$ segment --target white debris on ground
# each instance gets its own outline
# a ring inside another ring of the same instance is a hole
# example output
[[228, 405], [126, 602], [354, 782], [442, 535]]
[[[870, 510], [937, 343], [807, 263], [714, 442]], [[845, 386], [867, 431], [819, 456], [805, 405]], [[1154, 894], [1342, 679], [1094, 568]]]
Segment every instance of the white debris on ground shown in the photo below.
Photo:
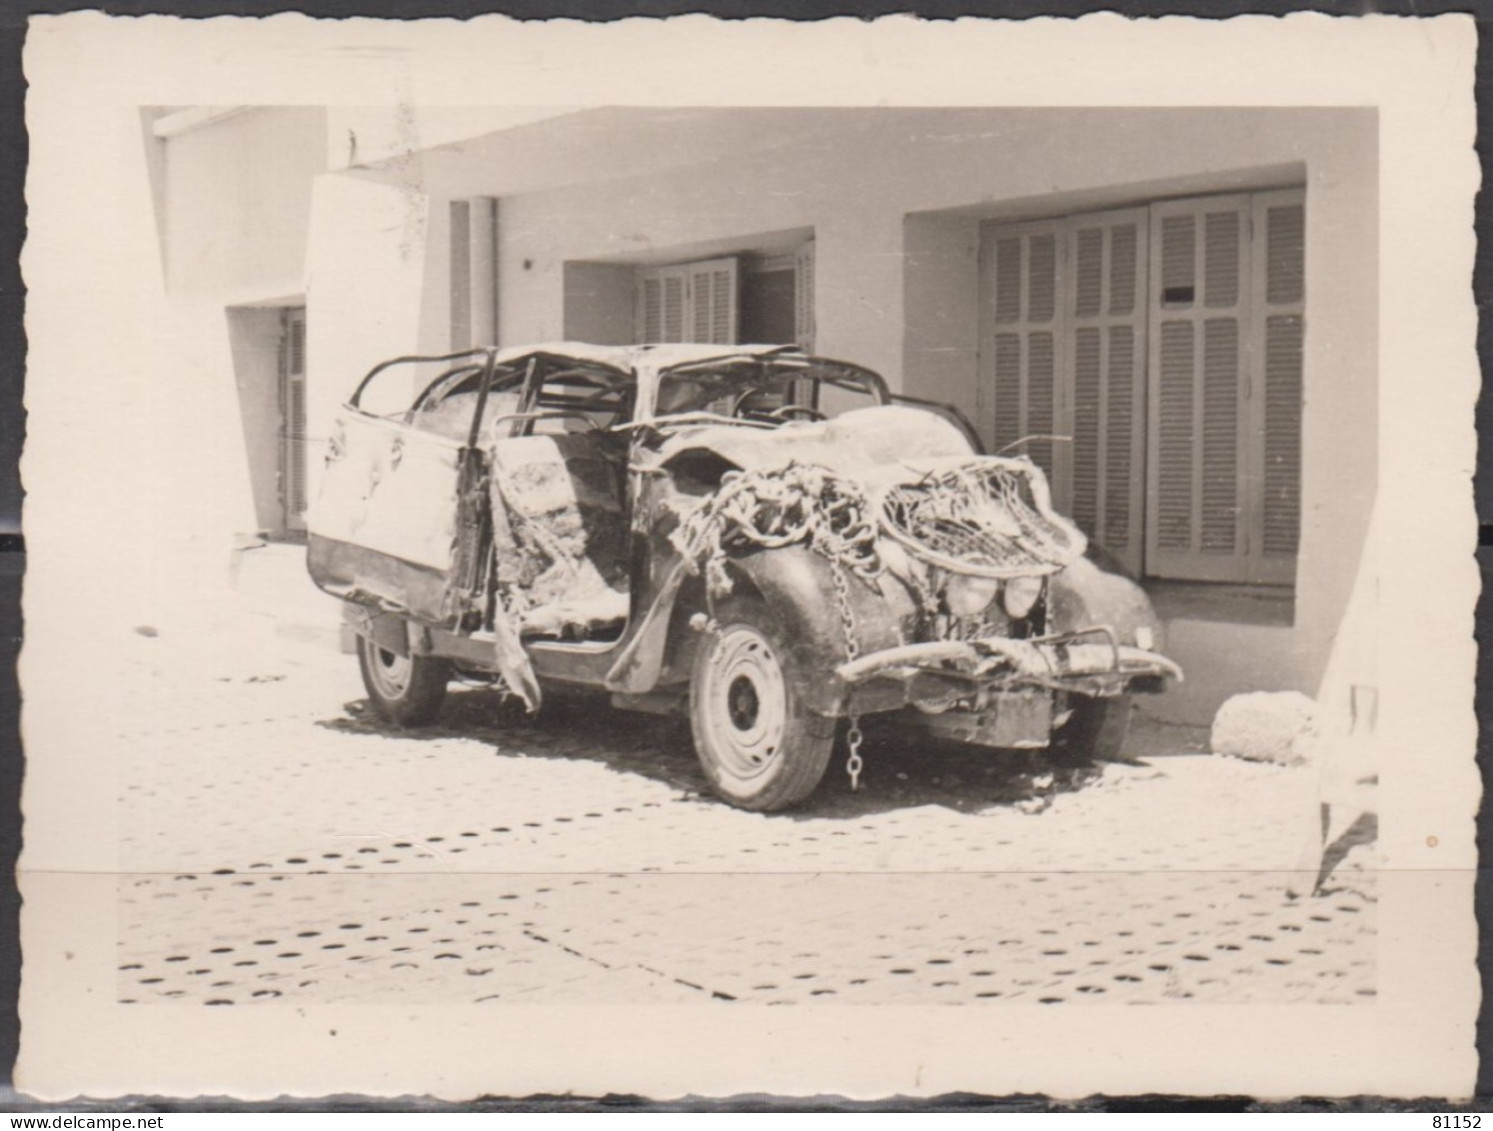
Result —
[[1233, 696], [1220, 707], [1212, 724], [1211, 745], [1215, 752], [1248, 760], [1286, 765], [1299, 765], [1309, 760], [1315, 745], [1319, 711], [1315, 700], [1299, 692], [1252, 692]]
[[184, 641], [176, 625], [121, 641], [119, 677], [130, 685], [112, 739], [122, 781], [119, 999], [241, 1005], [266, 1001], [835, 1002], [1364, 1002], [1374, 1000], [1375, 906], [1371, 842], [1342, 862], [1320, 899], [1292, 899], [1292, 820], [1316, 782], [1310, 769], [1224, 758], [1197, 749], [1199, 733], [1143, 726], [1138, 763], [1064, 770], [1035, 755], [992, 754], [881, 727], [868, 734], [866, 788], [852, 794], [838, 763], [803, 810], [777, 815], [746, 814], [708, 796], [683, 724], [609, 709], [602, 700], [554, 701], [533, 721], [489, 691], [454, 691], [439, 726], [402, 733], [377, 724], [366, 709], [353, 658], [337, 651], [337, 604], [310, 589], [294, 547], [269, 547], [246, 554], [235, 608], [222, 610], [215, 641]]

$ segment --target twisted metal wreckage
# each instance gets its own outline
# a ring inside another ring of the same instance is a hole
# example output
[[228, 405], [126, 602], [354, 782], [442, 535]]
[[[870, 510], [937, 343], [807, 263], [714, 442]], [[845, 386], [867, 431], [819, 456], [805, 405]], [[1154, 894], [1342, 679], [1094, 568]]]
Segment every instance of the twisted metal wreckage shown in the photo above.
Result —
[[[346, 600], [371, 701], [390, 719], [408, 725], [433, 718], [450, 677], [496, 681], [537, 711], [547, 684], [604, 688], [618, 707], [689, 714], [702, 765], [715, 790], [737, 805], [772, 810], [803, 800], [824, 775], [838, 718], [849, 719], [847, 771], [858, 782], [862, 715], [898, 711], [933, 733], [992, 747], [1066, 747], [1104, 757], [1119, 752], [1133, 691], [1155, 691], [1182, 672], [1157, 651], [1159, 626], [1140, 588], [1097, 565], [1081, 531], [1053, 510], [1043, 472], [1026, 457], [985, 456], [955, 411], [899, 402], [875, 373], [787, 348], [698, 346], [604, 347], [567, 345], [429, 359], [451, 365], [394, 418], [367, 413], [356, 394], [343, 413], [311, 524], [310, 570], [320, 586]], [[834, 416], [818, 407], [837, 399], [851, 402]]]

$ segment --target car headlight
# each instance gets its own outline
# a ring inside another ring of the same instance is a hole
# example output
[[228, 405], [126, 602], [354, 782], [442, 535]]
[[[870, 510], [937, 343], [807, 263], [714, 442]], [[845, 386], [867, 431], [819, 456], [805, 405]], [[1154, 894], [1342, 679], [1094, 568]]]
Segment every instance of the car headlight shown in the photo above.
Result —
[[1042, 592], [1043, 583], [1041, 577], [1023, 576], [1007, 581], [1004, 588], [1003, 603], [1006, 612], [1013, 620], [1021, 620], [1031, 612]]
[[1000, 588], [999, 580], [993, 578], [955, 573], [949, 580], [945, 588], [945, 600], [951, 613], [958, 617], [972, 616], [984, 611], [995, 598]]

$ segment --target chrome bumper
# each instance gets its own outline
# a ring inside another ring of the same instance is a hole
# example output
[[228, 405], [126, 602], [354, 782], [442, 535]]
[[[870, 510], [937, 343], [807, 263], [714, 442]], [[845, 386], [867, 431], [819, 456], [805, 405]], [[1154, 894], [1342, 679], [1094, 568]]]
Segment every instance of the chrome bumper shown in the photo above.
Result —
[[933, 672], [983, 682], [997, 682], [1012, 686], [1024, 684], [1063, 688], [1068, 681], [1084, 681], [1099, 677], [1118, 681], [1157, 675], [1183, 681], [1183, 672], [1177, 664], [1156, 652], [1117, 643], [1109, 629], [1095, 628], [1058, 637], [1027, 640], [998, 637], [964, 641], [940, 641], [902, 645], [878, 651], [838, 665], [836, 675], [849, 686], [878, 677]]

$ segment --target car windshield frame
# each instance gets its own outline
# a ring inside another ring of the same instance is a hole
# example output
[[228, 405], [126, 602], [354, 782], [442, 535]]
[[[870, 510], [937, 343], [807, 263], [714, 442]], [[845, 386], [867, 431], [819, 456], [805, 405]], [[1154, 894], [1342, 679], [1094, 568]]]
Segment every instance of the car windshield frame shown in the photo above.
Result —
[[[892, 395], [884, 378], [873, 370], [836, 359], [807, 355], [796, 347], [785, 347], [778, 351], [755, 353], [723, 353], [718, 356], [691, 360], [659, 369], [650, 400], [648, 420], [660, 426], [674, 417], [699, 416], [706, 406], [728, 396], [738, 399], [752, 391], [754, 383], [765, 392], [777, 384], [787, 389], [795, 381], [813, 381], [812, 399], [807, 402], [796, 402], [818, 410], [822, 387], [828, 386], [869, 396], [873, 406], [892, 404]], [[713, 371], [721, 371], [718, 391], [694, 405], [659, 411], [672, 380], [701, 379]]]
[[[515, 435], [531, 430], [534, 416], [566, 410], [609, 412], [618, 417], [608, 428], [624, 423], [632, 414], [638, 387], [636, 372], [592, 358], [574, 356], [544, 349], [503, 357], [493, 348], [476, 348], [443, 355], [405, 355], [384, 361], [366, 373], [347, 402], [348, 407], [364, 415], [376, 415], [360, 404], [366, 389], [383, 374], [398, 366], [445, 363], [450, 366], [426, 383], [405, 408], [390, 416], [411, 424], [422, 411], [430, 411], [452, 396], [475, 392], [480, 399], [470, 429], [469, 444], [474, 444], [484, 425], [488, 398], [493, 393], [517, 391], [520, 405], [514, 421]], [[545, 383], [571, 377], [586, 383], [597, 391], [590, 400], [559, 394], [542, 396]], [[601, 403], [600, 393], [619, 392], [614, 404]]]

